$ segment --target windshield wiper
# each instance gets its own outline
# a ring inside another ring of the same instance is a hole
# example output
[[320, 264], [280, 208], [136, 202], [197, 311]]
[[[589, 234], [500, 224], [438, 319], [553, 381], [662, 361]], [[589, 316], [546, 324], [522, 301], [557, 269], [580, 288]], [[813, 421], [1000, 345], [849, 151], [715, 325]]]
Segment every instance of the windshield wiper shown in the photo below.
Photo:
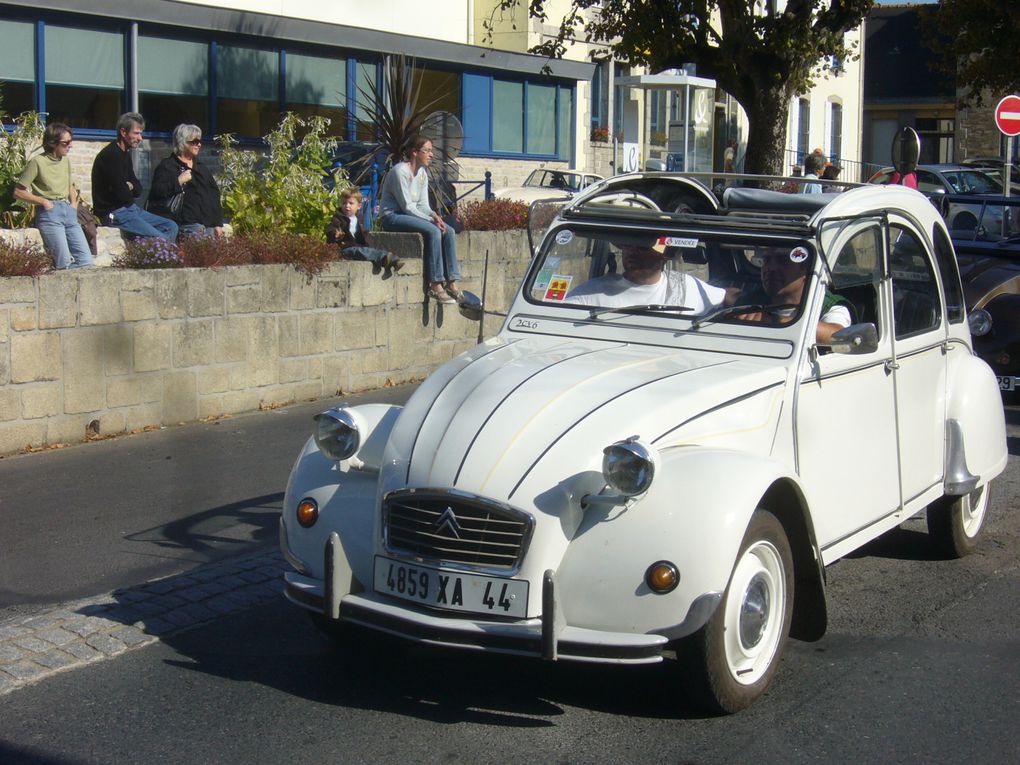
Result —
[[677, 305], [655, 304], [640, 304], [620, 307], [612, 307], [592, 308], [589, 313], [589, 320], [607, 313], [616, 313], [631, 314], [644, 312], [661, 313], [678, 313], [692, 312], [696, 309], [687, 306]]
[[697, 329], [707, 323], [713, 322], [734, 315], [757, 313], [775, 313], [779, 311], [798, 308], [798, 304], [775, 304], [769, 305], [757, 304], [722, 306], [691, 323], [691, 329]]

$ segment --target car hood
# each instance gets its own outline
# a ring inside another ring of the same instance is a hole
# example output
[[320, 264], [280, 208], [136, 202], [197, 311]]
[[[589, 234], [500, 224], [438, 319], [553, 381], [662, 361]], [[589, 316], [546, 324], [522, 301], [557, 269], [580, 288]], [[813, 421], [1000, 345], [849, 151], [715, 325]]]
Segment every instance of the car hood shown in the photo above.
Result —
[[786, 367], [778, 362], [669, 348], [537, 337], [514, 341], [496, 338], [445, 366], [426, 381], [407, 404], [392, 431], [383, 464], [388, 465], [385, 491], [405, 486], [453, 488], [508, 501], [543, 463], [553, 465], [549, 477], [555, 482], [584, 471], [600, 471], [603, 448], [614, 442], [635, 435], [661, 448], [684, 442], [686, 425], [733, 402], [746, 400], [751, 393], [771, 390], [774, 403], [785, 379]]

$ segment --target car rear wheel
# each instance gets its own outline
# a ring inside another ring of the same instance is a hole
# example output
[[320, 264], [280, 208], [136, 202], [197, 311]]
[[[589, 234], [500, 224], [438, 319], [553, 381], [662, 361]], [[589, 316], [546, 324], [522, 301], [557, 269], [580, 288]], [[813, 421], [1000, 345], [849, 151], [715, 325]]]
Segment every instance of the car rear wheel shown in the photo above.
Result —
[[959, 558], [968, 555], [976, 549], [978, 539], [983, 527], [990, 500], [990, 484], [986, 484], [965, 495], [959, 496], [944, 496], [930, 505], [927, 510], [927, 522], [929, 533], [934, 543], [948, 558]]
[[734, 713], [749, 706], [764, 693], [777, 670], [790, 629], [793, 599], [793, 561], [788, 539], [782, 525], [772, 513], [759, 508], [753, 516], [744, 537], [730, 581], [722, 601], [707, 624], [688, 639], [685, 653], [691, 689], [708, 710], [723, 713]]

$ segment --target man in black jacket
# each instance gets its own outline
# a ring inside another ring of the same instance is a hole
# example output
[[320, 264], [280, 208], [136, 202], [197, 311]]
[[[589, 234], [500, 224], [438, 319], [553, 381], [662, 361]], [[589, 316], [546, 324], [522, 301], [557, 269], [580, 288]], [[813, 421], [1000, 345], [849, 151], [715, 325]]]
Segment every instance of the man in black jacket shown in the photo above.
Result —
[[144, 120], [140, 114], [131, 111], [120, 117], [117, 124], [117, 139], [99, 152], [94, 161], [92, 172], [92, 190], [95, 212], [102, 225], [119, 227], [126, 234], [136, 237], [159, 237], [173, 241], [177, 239], [178, 227], [175, 222], [143, 210], [134, 203], [142, 191], [141, 184], [134, 173], [129, 152], [141, 143]]

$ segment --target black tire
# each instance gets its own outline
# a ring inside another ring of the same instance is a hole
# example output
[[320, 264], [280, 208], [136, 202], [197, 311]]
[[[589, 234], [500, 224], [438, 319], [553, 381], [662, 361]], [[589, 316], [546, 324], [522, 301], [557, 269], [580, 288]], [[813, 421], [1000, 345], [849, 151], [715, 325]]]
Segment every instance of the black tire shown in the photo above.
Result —
[[977, 219], [973, 214], [964, 212], [957, 215], [952, 224], [952, 230], [957, 231], [974, 231], [977, 225]]
[[751, 705], [765, 692], [777, 670], [788, 638], [792, 615], [794, 579], [792, 552], [783, 526], [771, 512], [759, 508], [753, 515], [744, 537], [726, 592], [716, 611], [706, 625], [688, 639], [682, 648], [689, 686], [695, 701], [707, 711], [717, 713], [734, 713]]
[[944, 496], [929, 505], [926, 512], [928, 530], [934, 544], [947, 558], [961, 558], [974, 552], [984, 526], [984, 522], [991, 499], [990, 484], [986, 484], [966, 495], [960, 496]]

